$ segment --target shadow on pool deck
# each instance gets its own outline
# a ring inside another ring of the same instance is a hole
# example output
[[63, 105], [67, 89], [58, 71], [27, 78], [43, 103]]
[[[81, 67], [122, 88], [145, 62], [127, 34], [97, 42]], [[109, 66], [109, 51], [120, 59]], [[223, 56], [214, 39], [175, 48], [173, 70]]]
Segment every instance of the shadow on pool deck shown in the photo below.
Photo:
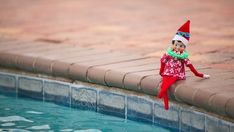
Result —
[[[27, 41], [15, 40], [1, 39], [0, 44], [0, 66], [9, 68], [18, 69], [31, 72], [47, 74], [53, 76], [58, 76], [68, 78], [72, 80], [77, 80], [115, 87], [132, 90], [150, 95], [155, 96], [158, 91], [161, 80], [161, 78], [158, 74], [159, 70], [159, 58], [155, 58], [123, 53], [109, 50], [100, 50], [88, 48], [83, 48], [76, 45], [58, 44], [43, 42]], [[211, 75], [211, 79], [205, 80], [194, 76], [188, 71], [186, 71], [188, 76], [185, 81], [179, 81], [170, 88], [170, 93], [171, 99], [181, 102], [196, 106], [215, 113], [219, 115], [226, 116], [234, 120], [234, 75], [232, 71], [211, 68], [203, 66], [198, 66], [198, 70]]]

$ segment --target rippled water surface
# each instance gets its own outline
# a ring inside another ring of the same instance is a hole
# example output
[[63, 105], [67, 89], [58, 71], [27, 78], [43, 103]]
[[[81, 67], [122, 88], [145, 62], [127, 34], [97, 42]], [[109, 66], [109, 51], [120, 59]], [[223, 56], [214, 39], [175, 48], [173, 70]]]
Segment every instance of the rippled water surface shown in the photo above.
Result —
[[24, 98], [20, 98], [8, 97], [0, 94], [0, 131], [26, 132], [29, 131], [62, 131], [66, 132], [70, 131], [83, 132], [125, 132], [123, 131], [132, 132], [140, 132], [138, 131], [147, 132], [167, 132], [170, 130], [163, 128], [159, 127], [142, 123], [132, 121], [112, 116], [105, 115], [91, 111], [87, 111], [74, 109], [67, 107], [57, 105], [52, 103], [36, 101]]

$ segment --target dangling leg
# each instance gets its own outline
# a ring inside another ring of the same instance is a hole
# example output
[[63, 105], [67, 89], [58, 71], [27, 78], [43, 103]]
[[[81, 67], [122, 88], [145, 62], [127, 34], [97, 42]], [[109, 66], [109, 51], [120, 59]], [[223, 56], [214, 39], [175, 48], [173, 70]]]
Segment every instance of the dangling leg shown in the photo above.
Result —
[[160, 98], [164, 97], [164, 107], [167, 111], [168, 107], [168, 99], [167, 90], [177, 79], [178, 81], [178, 77], [164, 76], [162, 80], [161, 90], [160, 91], [158, 95], [159, 99]]
[[168, 106], [169, 108], [168, 103], [168, 96], [166, 92], [164, 95], [164, 109], [167, 110], [168, 110]]
[[169, 84], [168, 85], [169, 79], [171, 77], [165, 76], [163, 76], [160, 90], [158, 94], [158, 98], [162, 98], [167, 90], [167, 88]]
[[158, 94], [158, 97], [161, 98], [162, 98], [167, 91], [168, 88], [177, 80], [178, 80], [178, 77], [168, 76], [164, 76], [162, 80], [161, 88]]

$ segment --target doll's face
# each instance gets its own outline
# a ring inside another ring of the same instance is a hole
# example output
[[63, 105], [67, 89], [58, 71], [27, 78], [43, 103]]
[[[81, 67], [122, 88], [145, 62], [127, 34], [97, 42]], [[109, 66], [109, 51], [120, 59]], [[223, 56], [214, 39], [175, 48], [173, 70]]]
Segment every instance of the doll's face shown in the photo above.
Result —
[[180, 41], [175, 40], [173, 44], [172, 42], [172, 49], [177, 52], [181, 52], [181, 53], [185, 50], [186, 46]]

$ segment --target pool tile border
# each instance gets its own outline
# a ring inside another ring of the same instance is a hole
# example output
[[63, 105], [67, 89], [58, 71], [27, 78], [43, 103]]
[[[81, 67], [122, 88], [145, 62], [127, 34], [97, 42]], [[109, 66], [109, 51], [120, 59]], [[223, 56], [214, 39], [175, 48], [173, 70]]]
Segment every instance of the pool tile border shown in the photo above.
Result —
[[0, 93], [4, 92], [5, 93], [9, 95], [11, 95], [15, 96], [15, 94], [17, 91], [16, 92], [17, 88], [17, 84], [15, 84], [19, 81], [17, 81], [17, 77], [15, 75], [3, 74], [5, 73], [1, 74], [0, 75], [0, 87], [1, 85], [0, 89]]
[[43, 80], [39, 79], [32, 78], [28, 77], [24, 77], [20, 76], [18, 78], [18, 95], [21, 96], [29, 97], [34, 99], [43, 100]]
[[125, 101], [125, 96], [115, 92], [104, 90], [100, 90], [98, 93], [98, 112], [106, 114], [109, 114], [117, 116], [124, 118], [125, 118], [125, 106], [126, 108]]
[[66, 106], [70, 106], [71, 104], [71, 89], [69, 84], [68, 83], [64, 83], [59, 81], [48, 80], [44, 80], [43, 90], [44, 96], [44, 101], [48, 101], [53, 102], [57, 104], [61, 104]]
[[91, 110], [97, 111], [97, 92], [96, 90], [89, 87], [79, 86], [71, 86], [71, 107], [75, 108], [79, 108]]
[[[0, 93], [11, 91], [10, 93], [16, 96], [21, 95], [29, 97], [35, 99], [39, 99], [45, 101], [50, 101], [59, 104], [64, 105], [75, 108], [93, 110], [101, 113], [119, 116], [126, 119], [141, 121], [157, 125], [157, 124], [164, 125], [164, 127], [171, 128], [179, 129], [182, 131], [190, 132], [205, 131], [223, 131], [232, 132], [234, 129], [234, 122], [229, 122], [224, 120], [201, 112], [195, 111], [191, 108], [185, 108], [175, 103], [171, 102], [169, 110], [165, 111], [163, 107], [163, 102], [156, 99], [149, 98], [148, 96], [139, 96], [131, 94], [128, 94], [117, 91], [111, 91], [104, 89], [84, 86], [84, 85], [68, 83], [60, 81], [55, 80], [51, 80], [42, 78], [10, 73], [0, 72]], [[32, 90], [31, 86], [37, 86], [33, 88]], [[114, 101], [117, 104], [113, 104]]]
[[133, 96], [127, 95], [127, 118], [130, 119], [135, 120], [139, 120], [145, 122], [153, 122], [153, 101], [147, 100], [149, 99], [139, 97], [132, 95]]
[[230, 129], [231, 125], [230, 127], [231, 124], [232, 126], [234, 125], [229, 123], [229, 122], [223, 120], [219, 120], [218, 118], [210, 116], [211, 115], [207, 115], [206, 118], [205, 127], [206, 125], [206, 131], [219, 132], [226, 132], [230, 131], [231, 132]]
[[175, 128], [180, 128], [180, 110], [181, 108], [175, 104], [174, 103], [170, 103], [169, 110], [164, 110], [164, 105], [162, 101], [159, 101], [154, 103], [154, 122], [155, 124], [159, 124], [166, 127]]
[[186, 109], [182, 108], [181, 111], [181, 130], [186, 131], [196, 132], [200, 132], [205, 131], [205, 120], [206, 122], [205, 117], [206, 117], [205, 114], [201, 113], [202, 112], [193, 111], [190, 109]]

